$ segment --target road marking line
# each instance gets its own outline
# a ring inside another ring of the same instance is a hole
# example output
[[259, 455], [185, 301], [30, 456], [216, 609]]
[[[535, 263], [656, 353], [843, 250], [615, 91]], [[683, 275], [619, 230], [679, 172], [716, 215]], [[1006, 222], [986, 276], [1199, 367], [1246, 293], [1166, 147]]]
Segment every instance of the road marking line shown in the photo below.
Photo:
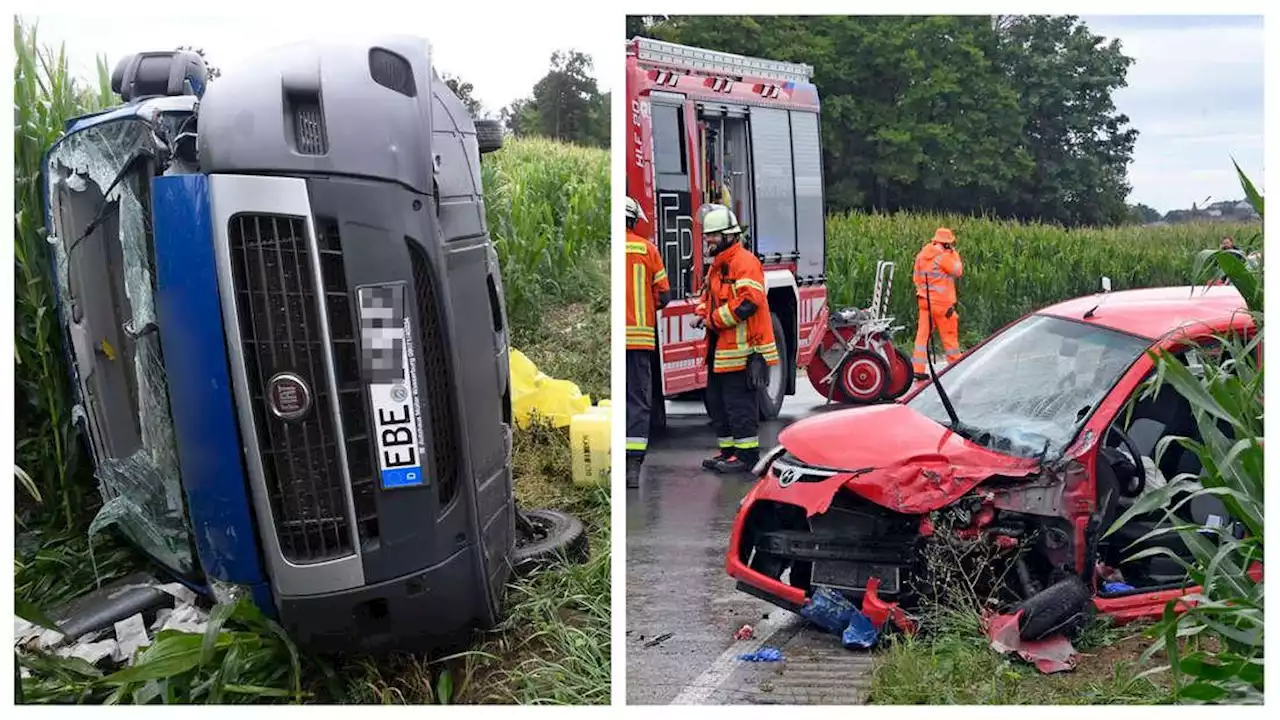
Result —
[[682, 690], [670, 704], [688, 705], [702, 704], [729, 679], [736, 667], [738, 655], [754, 652], [762, 647], [778, 632], [794, 625], [801, 618], [797, 614], [781, 609], [774, 609], [765, 620], [755, 627], [755, 638], [749, 641], [735, 641], [714, 661], [710, 667]]

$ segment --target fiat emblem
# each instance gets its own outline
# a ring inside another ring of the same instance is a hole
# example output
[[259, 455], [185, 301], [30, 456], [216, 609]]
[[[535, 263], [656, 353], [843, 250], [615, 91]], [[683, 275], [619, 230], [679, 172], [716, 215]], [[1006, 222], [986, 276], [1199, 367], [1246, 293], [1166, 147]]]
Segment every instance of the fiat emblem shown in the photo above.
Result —
[[311, 407], [311, 390], [304, 380], [294, 373], [282, 372], [271, 377], [267, 384], [267, 396], [268, 404], [273, 414], [286, 421], [296, 421], [306, 416]]

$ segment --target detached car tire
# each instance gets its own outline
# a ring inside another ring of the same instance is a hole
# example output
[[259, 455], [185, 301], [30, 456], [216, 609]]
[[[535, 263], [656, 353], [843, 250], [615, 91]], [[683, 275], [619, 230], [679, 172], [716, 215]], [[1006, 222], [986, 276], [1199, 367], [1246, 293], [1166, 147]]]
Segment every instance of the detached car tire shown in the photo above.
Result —
[[1025, 601], [1018, 607], [1022, 612], [1019, 622], [1019, 634], [1021, 639], [1027, 641], [1041, 640], [1050, 635], [1060, 632], [1070, 636], [1083, 628], [1088, 618], [1091, 594], [1087, 586], [1078, 577], [1071, 577], [1052, 585]]
[[523, 574], [535, 569], [565, 561], [576, 563], [586, 559], [588, 552], [588, 540], [581, 521], [569, 514], [554, 510], [539, 509], [522, 511], [523, 519], [535, 528], [536, 534], [529, 538], [517, 521], [517, 544], [512, 556], [512, 562], [518, 574]]

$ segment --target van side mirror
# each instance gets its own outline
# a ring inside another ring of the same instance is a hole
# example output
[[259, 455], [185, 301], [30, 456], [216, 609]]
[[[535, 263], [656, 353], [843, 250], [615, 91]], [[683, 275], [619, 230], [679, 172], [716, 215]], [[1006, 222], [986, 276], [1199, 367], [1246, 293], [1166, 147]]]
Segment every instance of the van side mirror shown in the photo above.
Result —
[[489, 119], [474, 120], [480, 154], [487, 154], [501, 149], [503, 145], [503, 130], [500, 121]]
[[1112, 288], [1111, 279], [1106, 276], [1102, 276], [1101, 281], [1101, 288], [1103, 293], [1107, 293], [1111, 292]]

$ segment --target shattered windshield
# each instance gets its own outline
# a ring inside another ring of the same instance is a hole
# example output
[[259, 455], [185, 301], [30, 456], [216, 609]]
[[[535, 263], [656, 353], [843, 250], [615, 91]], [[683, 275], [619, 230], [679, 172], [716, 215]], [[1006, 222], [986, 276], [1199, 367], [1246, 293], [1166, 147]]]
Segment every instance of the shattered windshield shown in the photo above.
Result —
[[192, 571], [191, 530], [186, 516], [155, 311], [149, 219], [149, 163], [138, 161], [152, 152], [154, 135], [146, 124], [134, 118], [103, 123], [69, 135], [49, 154], [46, 170], [51, 243], [56, 261], [57, 292], [81, 400], [71, 411], [76, 424], [89, 430], [97, 479], [105, 503], [89, 527], [92, 534], [111, 524], [118, 527], [151, 556], [180, 573]]
[[[1096, 405], [1116, 383], [1123, 372], [1147, 349], [1149, 342], [1119, 332], [1066, 319], [1036, 315], [1020, 321], [967, 356], [940, 379], [968, 438], [994, 450], [1019, 457], [1055, 457], [1063, 452]], [[942, 425], [951, 425], [935, 386], [931, 384], [909, 401], [907, 405]]]

